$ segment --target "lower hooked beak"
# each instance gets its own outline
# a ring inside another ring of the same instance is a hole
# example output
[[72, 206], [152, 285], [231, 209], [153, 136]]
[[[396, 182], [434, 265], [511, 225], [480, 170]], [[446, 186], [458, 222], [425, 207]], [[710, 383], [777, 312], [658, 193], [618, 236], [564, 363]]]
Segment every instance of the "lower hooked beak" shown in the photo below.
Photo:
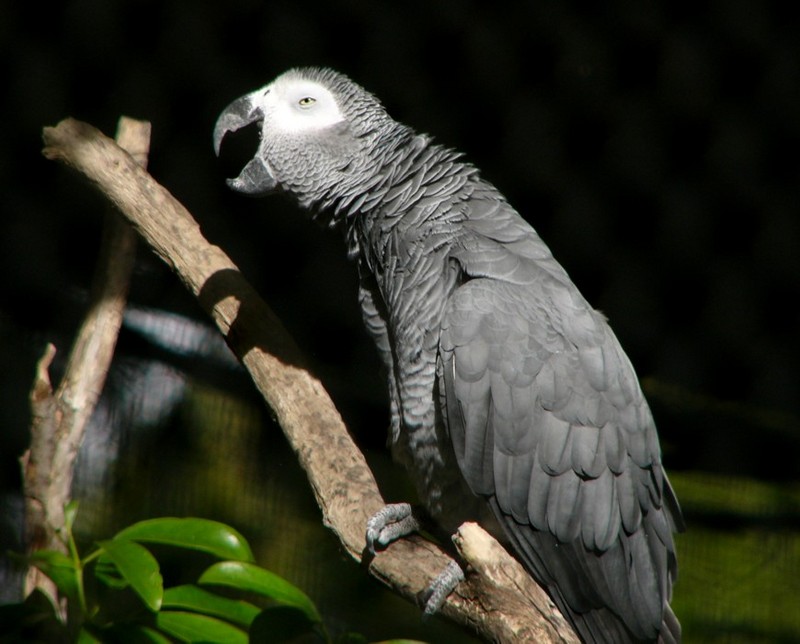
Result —
[[[263, 120], [263, 113], [258, 106], [254, 106], [251, 95], [246, 95], [234, 101], [223, 110], [216, 122], [213, 135], [213, 142], [215, 153], [219, 155], [222, 142], [227, 133], [237, 131], [249, 125]], [[266, 194], [277, 189], [278, 185], [265, 161], [258, 154], [249, 161], [237, 177], [226, 181], [227, 185], [233, 190], [253, 196]]]

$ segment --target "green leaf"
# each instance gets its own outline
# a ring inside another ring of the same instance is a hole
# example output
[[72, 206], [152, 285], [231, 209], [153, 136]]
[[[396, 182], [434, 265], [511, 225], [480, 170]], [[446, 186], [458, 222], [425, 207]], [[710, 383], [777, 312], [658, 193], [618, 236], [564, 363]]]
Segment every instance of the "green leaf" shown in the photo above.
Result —
[[61, 552], [53, 550], [39, 550], [22, 559], [39, 569], [53, 581], [61, 594], [71, 600], [77, 599], [78, 594], [78, 574], [80, 574], [71, 558]]
[[163, 595], [163, 581], [159, 569], [159, 563], [146, 548], [132, 541], [113, 539], [98, 544], [113, 563], [121, 575], [130, 585], [133, 590], [139, 595], [150, 610], [158, 611], [161, 606]]
[[101, 554], [96, 561], [94, 569], [94, 576], [99, 580], [112, 589], [119, 590], [126, 588], [131, 584], [123, 577], [111, 559], [105, 554]]
[[261, 610], [257, 607], [245, 601], [232, 599], [220, 596], [193, 585], [184, 585], [166, 589], [163, 598], [162, 609], [181, 609], [222, 618], [233, 623], [248, 627]]
[[79, 632], [77, 637], [76, 644], [99, 644], [103, 641], [100, 639], [91, 632], [84, 627], [82, 627]]
[[219, 522], [197, 518], [180, 518], [166, 517], [141, 521], [120, 531], [113, 539], [159, 543], [208, 553], [221, 559], [252, 562], [254, 558], [248, 542], [237, 530]]
[[184, 642], [223, 642], [227, 644], [247, 644], [248, 640], [247, 633], [228, 623], [215, 618], [190, 612], [172, 611], [160, 611], [156, 616], [156, 624], [158, 628], [167, 634]]
[[166, 637], [154, 629], [144, 626], [138, 626], [135, 631], [138, 636], [138, 642], [151, 642], [155, 644], [171, 644], [171, 640]]
[[[172, 640], [167, 637], [153, 628], [139, 624], [135, 624], [122, 622], [105, 628], [96, 628], [89, 632], [85, 625], [84, 629], [93, 639], [86, 640], [87, 644], [94, 642], [112, 642], [115, 644], [172, 644]], [[82, 644], [80, 641], [76, 644]]]
[[[315, 622], [311, 621], [303, 610], [291, 606], [273, 606], [262, 611], [253, 622], [249, 630], [250, 642], [268, 642], [277, 644], [283, 642], [289, 642], [300, 636], [314, 632]], [[324, 639], [319, 635], [320, 641]]]
[[318, 611], [309, 597], [299, 589], [278, 575], [252, 564], [233, 561], [215, 563], [207, 569], [201, 576], [197, 583], [222, 585], [265, 596], [278, 602], [301, 609], [311, 621], [317, 622], [321, 621]]

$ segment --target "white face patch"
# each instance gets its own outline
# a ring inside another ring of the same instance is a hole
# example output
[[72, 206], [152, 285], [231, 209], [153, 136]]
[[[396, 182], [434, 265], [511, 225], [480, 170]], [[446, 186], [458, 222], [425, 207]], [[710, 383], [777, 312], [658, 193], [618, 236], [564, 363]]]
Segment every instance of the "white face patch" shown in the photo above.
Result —
[[250, 94], [250, 103], [264, 115], [264, 129], [291, 133], [310, 132], [323, 129], [344, 121], [344, 117], [333, 96], [328, 89], [316, 82], [291, 77], [289, 78], [280, 78], [262, 89]]

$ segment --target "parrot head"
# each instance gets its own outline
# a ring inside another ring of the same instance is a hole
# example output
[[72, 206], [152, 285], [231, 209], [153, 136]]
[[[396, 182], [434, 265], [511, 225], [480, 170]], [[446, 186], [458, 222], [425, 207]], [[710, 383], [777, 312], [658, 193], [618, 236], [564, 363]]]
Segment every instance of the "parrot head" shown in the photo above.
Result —
[[256, 196], [279, 191], [292, 193], [304, 206], [334, 200], [338, 194], [362, 180], [370, 167], [377, 141], [396, 125], [377, 99], [343, 75], [328, 69], [307, 68], [290, 70], [269, 84], [234, 101], [220, 114], [214, 129], [213, 140], [215, 152], [219, 154], [221, 143], [226, 134], [256, 123], [260, 125], [260, 140], [257, 152], [236, 178], [226, 180], [233, 190]]

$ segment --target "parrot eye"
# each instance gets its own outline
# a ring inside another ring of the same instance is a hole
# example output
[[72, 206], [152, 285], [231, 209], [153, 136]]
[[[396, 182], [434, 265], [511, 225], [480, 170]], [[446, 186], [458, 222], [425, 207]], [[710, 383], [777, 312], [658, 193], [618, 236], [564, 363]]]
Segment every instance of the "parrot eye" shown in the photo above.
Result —
[[308, 96], [302, 98], [298, 101], [298, 105], [303, 108], [308, 108], [316, 102], [315, 98]]

